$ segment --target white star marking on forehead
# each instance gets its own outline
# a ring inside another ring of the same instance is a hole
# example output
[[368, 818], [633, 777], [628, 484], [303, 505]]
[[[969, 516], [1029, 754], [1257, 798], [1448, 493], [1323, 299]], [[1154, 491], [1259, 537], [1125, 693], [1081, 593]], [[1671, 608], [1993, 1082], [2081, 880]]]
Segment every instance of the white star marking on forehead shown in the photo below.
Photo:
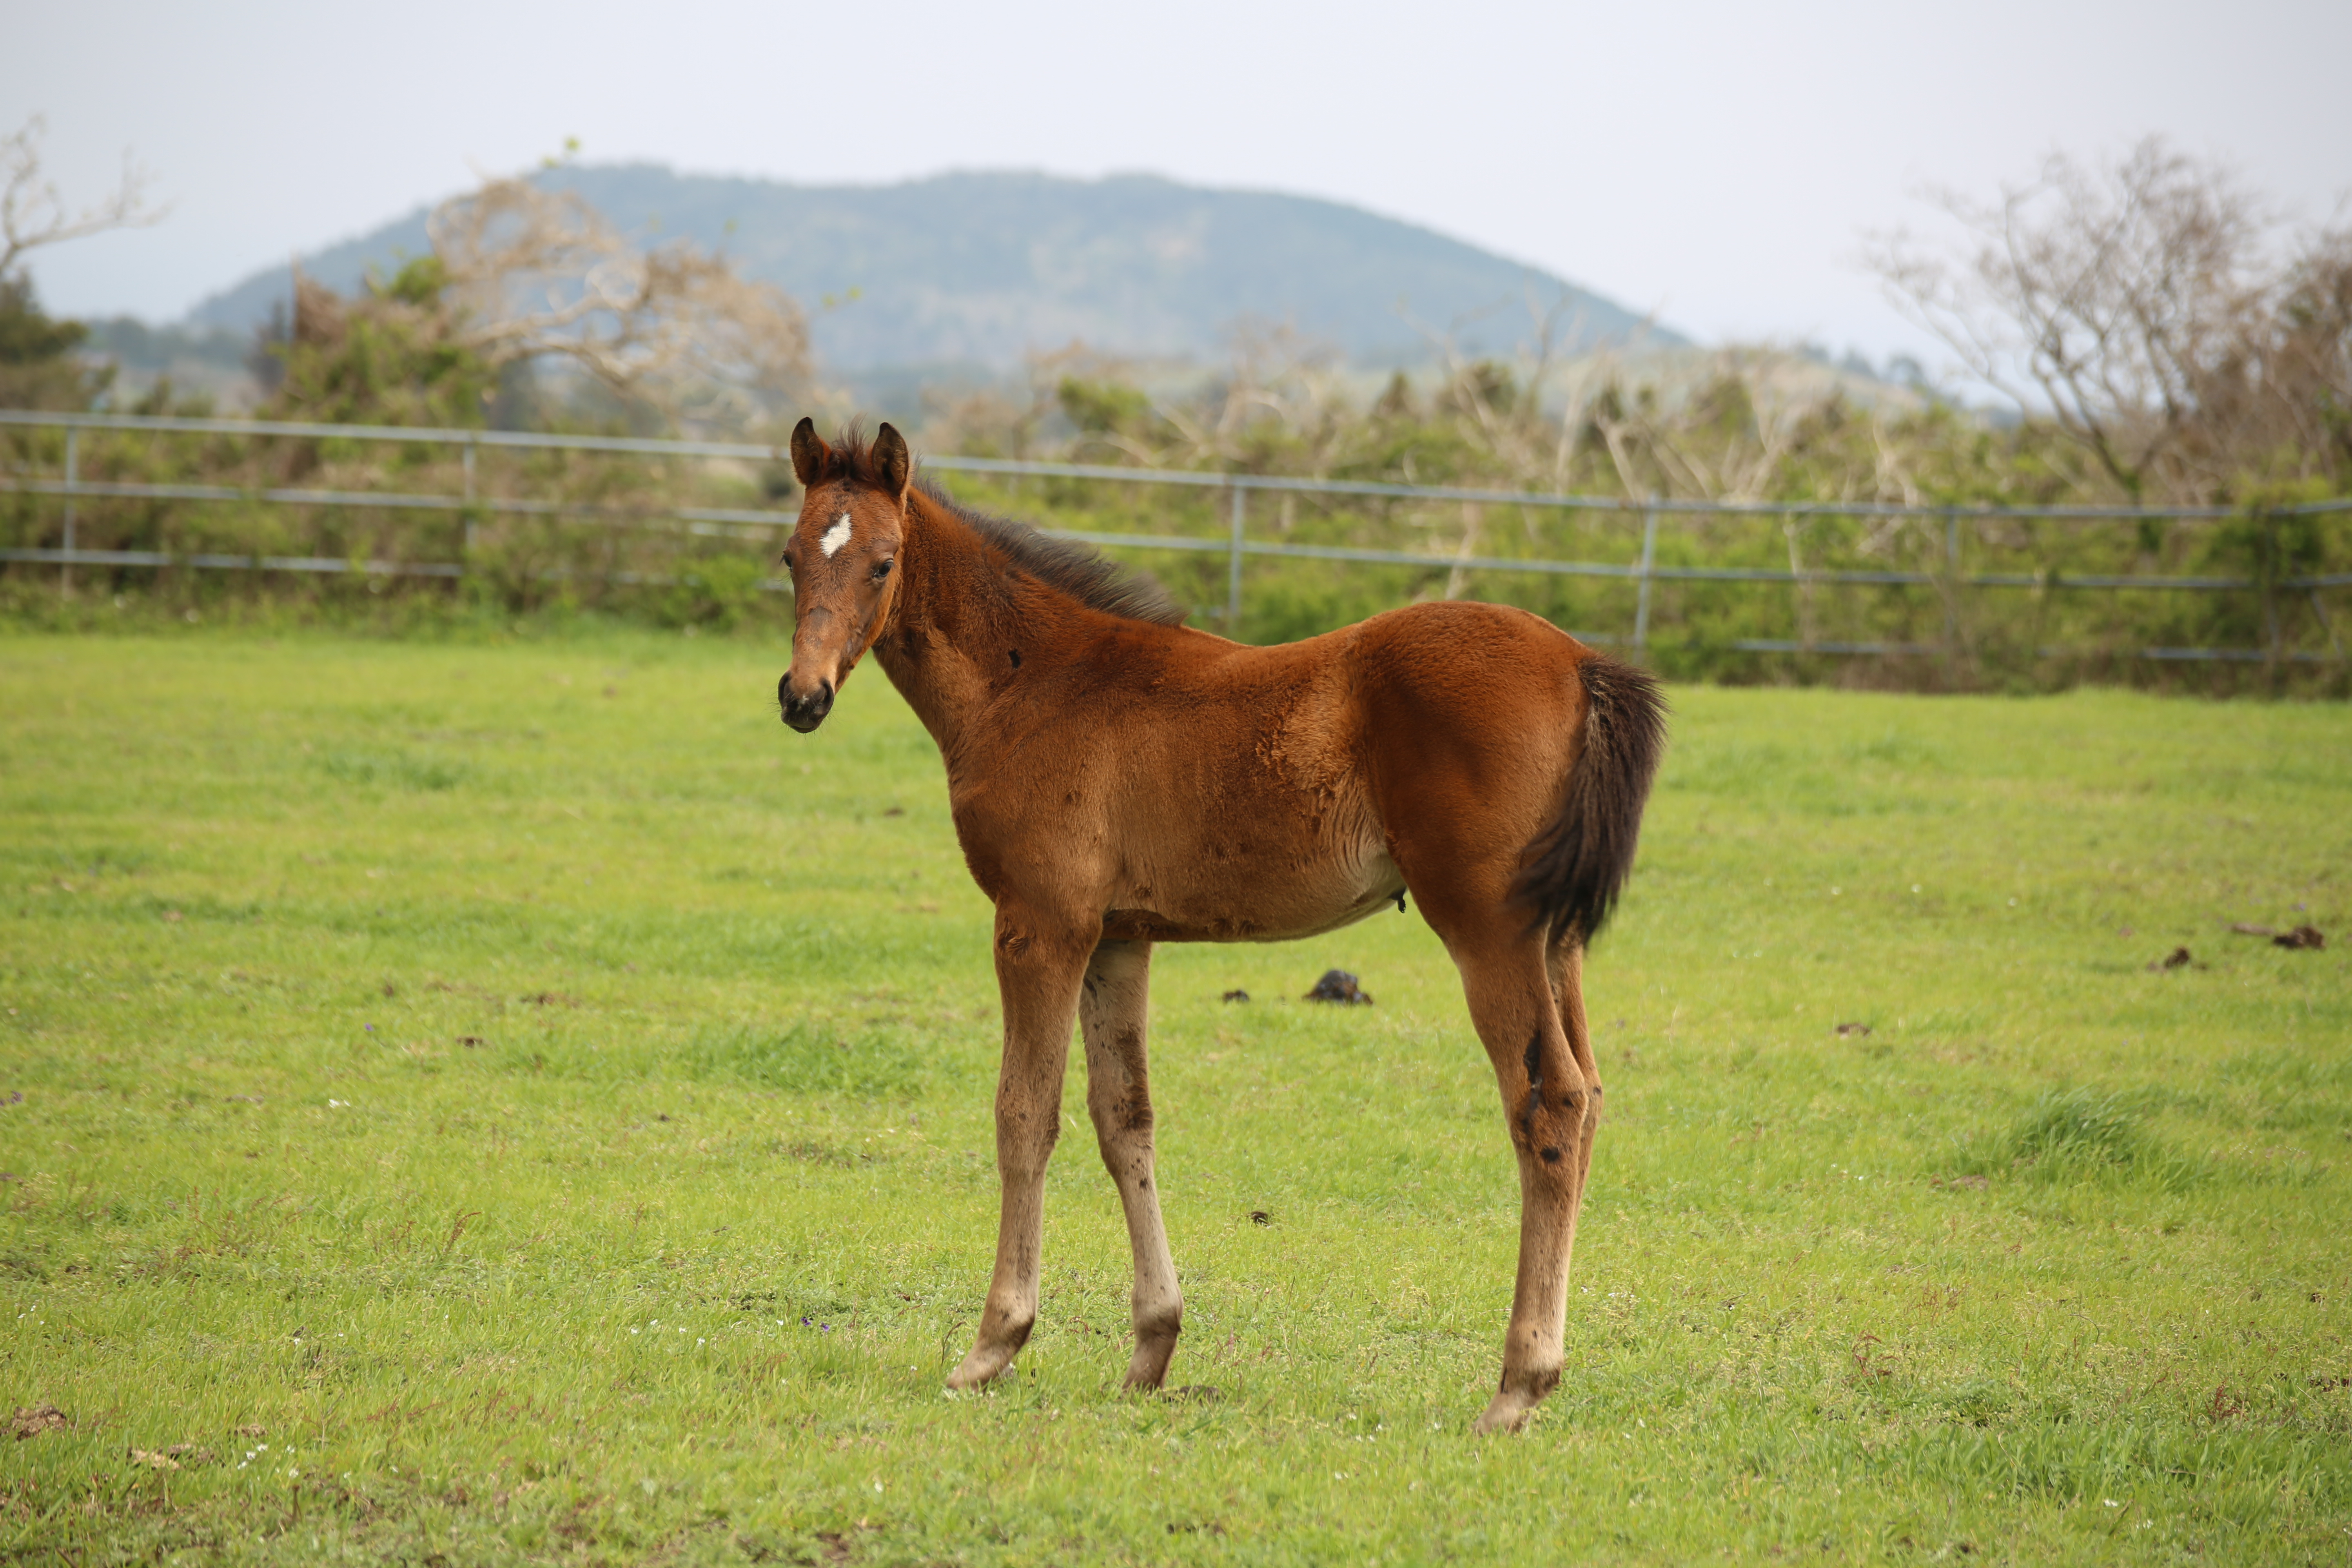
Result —
[[851, 517], [845, 511], [819, 541], [824, 557], [831, 559], [848, 541], [851, 534]]

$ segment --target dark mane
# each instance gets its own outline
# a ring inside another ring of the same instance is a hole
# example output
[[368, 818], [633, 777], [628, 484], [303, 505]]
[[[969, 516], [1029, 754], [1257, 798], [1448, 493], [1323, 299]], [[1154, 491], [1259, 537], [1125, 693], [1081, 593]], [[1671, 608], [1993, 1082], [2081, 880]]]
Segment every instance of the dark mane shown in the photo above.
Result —
[[[1132, 572], [1101, 556], [1091, 545], [1050, 536], [1028, 524], [976, 511], [955, 501], [928, 476], [918, 471], [913, 486], [928, 499], [1003, 552], [1014, 568], [1096, 610], [1119, 617], [1166, 626], [1182, 625], [1188, 615], [1150, 574]], [[827, 462], [815, 483], [844, 482], [876, 489], [888, 489], [864, 431], [853, 424], [831, 444]]]
[[1102, 556], [1090, 545], [1045, 534], [1030, 524], [979, 512], [957, 503], [925, 475], [915, 481], [926, 497], [1002, 551], [1017, 569], [1095, 609], [1116, 616], [1166, 626], [1182, 625], [1188, 615], [1150, 575], [1131, 571]]

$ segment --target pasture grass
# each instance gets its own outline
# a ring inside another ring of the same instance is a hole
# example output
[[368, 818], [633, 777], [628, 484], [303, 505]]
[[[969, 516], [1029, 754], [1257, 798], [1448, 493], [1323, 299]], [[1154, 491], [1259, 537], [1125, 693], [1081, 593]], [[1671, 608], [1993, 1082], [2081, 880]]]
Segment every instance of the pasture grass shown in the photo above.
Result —
[[[1043, 1318], [1016, 1377], [982, 1397], [942, 1397], [974, 1325], [992, 1248], [994, 1004], [986, 906], [961, 872], [933, 748], [877, 670], [863, 671], [814, 738], [775, 723], [779, 644], [611, 633], [502, 647], [245, 634], [0, 639], [0, 1399], [29, 1436], [0, 1439], [0, 1549], [24, 1560], [248, 1562], [1371, 1563], [1759, 1560], [2344, 1562], [2352, 1546], [2352, 725], [2341, 705], [2211, 704], [2101, 691], [2010, 700], [1684, 688], [1633, 889], [1588, 968], [1608, 1103], [1576, 1259], [1568, 1378], [1524, 1436], [1476, 1441], [1510, 1290], [1517, 1203], [1499, 1102], [1444, 954], [1415, 913], [1286, 947], [1160, 949], [1153, 1007], [1161, 1181], [1188, 1314], [1169, 1394], [1125, 1398], [1127, 1246], [1085, 1121], [1078, 1053], [1049, 1193]], [[1328, 1008], [1298, 999], [1327, 966], [1360, 973], [1375, 1006]], [[2320, 926], [2325, 951], [2284, 951], [2228, 923]]]

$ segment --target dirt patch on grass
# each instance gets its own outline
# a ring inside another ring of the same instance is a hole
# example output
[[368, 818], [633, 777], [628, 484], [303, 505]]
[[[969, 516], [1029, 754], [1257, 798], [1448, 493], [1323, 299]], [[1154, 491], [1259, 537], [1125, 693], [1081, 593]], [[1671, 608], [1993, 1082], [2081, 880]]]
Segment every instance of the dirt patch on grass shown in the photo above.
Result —
[[17, 1407], [10, 1423], [13, 1436], [18, 1441], [30, 1439], [49, 1431], [63, 1429], [70, 1425], [69, 1417], [53, 1404], [37, 1406]]

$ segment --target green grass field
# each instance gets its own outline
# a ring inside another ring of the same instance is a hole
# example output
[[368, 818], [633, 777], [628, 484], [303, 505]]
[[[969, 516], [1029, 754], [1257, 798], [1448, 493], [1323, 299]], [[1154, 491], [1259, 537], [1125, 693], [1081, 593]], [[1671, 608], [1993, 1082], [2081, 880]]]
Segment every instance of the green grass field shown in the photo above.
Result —
[[[1525, 1436], [1470, 1438], [1496, 1369], [1516, 1243], [1516, 1185], [1499, 1103], [1443, 952], [1416, 913], [1288, 947], [1160, 950], [1154, 1007], [1160, 1173], [1188, 1318], [1167, 1396], [1121, 1397], [1128, 1279], [1118, 1205], [1087, 1135], [1078, 1052], [1048, 1199], [1044, 1313], [1017, 1377], [978, 1398], [942, 1397], [976, 1321], [992, 1246], [994, 1002], [984, 904], [961, 872], [934, 751], [873, 668], [814, 738], [775, 722], [776, 644], [584, 632], [556, 642], [428, 646], [317, 637], [0, 637], [0, 1400], [27, 1436], [0, 1439], [0, 1548], [27, 1561], [1120, 1563], [2345, 1561], [2352, 1550], [2352, 719], [2340, 705], [2209, 704], [2107, 693], [2002, 700], [1685, 688], [1634, 885], [1588, 969], [1608, 1105], [1580, 1237], [1565, 1382]], [[1358, 971], [1377, 1006], [1331, 1010], [1297, 1000], [1326, 966]], [[2230, 921], [2322, 928], [2325, 952], [2280, 950]]]

